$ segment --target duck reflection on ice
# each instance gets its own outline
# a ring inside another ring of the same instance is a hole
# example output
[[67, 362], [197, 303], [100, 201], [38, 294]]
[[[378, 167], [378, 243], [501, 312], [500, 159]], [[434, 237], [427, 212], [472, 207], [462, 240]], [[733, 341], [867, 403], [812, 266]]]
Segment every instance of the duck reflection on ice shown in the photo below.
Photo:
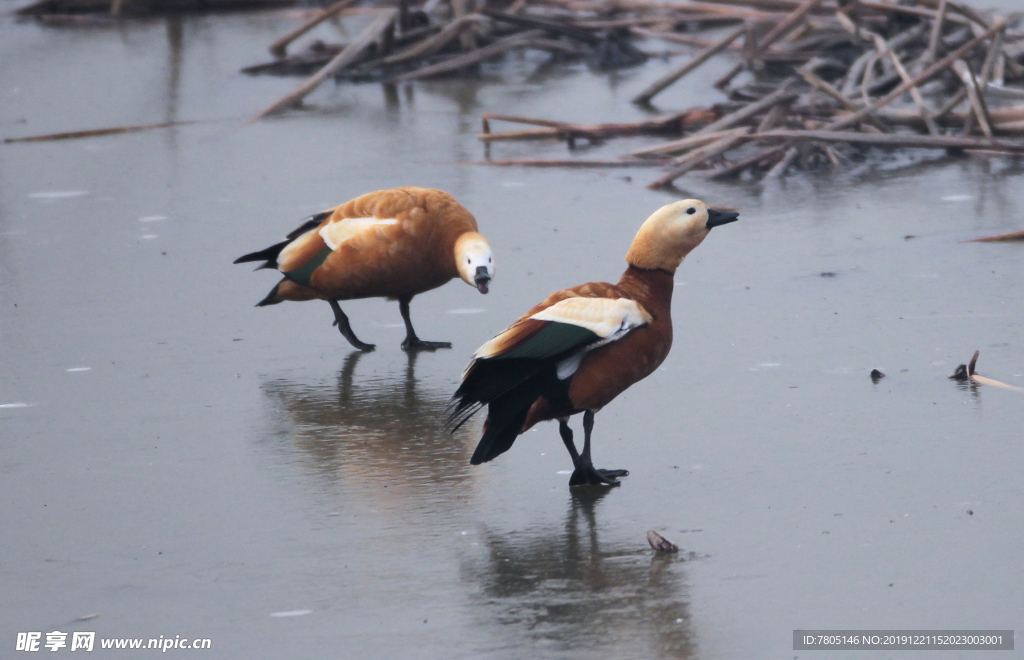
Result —
[[510, 637], [509, 643], [542, 650], [537, 657], [558, 656], [606, 657], [691, 658], [696, 652], [681, 561], [668, 556], [653, 556], [642, 536], [634, 544], [600, 544], [593, 508], [610, 490], [573, 489], [564, 527], [509, 533], [485, 533], [481, 545], [485, 547], [485, 555], [464, 560], [463, 579], [479, 582], [475, 607], [488, 624], [500, 624], [499, 637]]
[[450, 434], [443, 429], [444, 411], [450, 396], [449, 391], [421, 387], [414, 373], [418, 352], [408, 352], [404, 374], [388, 374], [377, 378], [354, 374], [365, 353], [356, 350], [348, 355], [335, 383], [306, 384], [282, 379], [269, 381], [261, 387], [287, 414], [286, 423], [290, 422], [287, 435], [318, 474], [346, 489], [353, 487], [390, 488], [392, 497], [405, 494], [423, 504], [425, 493], [446, 498], [465, 488], [462, 483], [470, 480], [468, 440], [464, 433]]

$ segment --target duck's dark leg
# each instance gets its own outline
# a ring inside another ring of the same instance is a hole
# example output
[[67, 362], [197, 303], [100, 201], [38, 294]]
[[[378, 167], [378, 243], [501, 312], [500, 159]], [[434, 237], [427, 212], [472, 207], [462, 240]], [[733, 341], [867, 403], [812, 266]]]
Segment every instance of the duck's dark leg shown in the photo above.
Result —
[[334, 325], [338, 326], [341, 333], [349, 342], [352, 346], [361, 350], [368, 351], [374, 350], [375, 345], [362, 342], [355, 335], [351, 328], [348, 318], [341, 309], [337, 302], [333, 300], [328, 300], [335, 315], [335, 321]]
[[617, 478], [629, 475], [628, 470], [602, 470], [594, 468], [591, 458], [591, 438], [594, 422], [595, 413], [591, 410], [587, 410], [584, 414], [583, 424], [585, 435], [584, 448], [578, 459], [574, 461], [575, 469], [570, 478], [569, 486], [584, 485], [607, 485], [614, 486], [619, 485]]
[[569, 427], [567, 418], [562, 418], [558, 420], [559, 422], [559, 432], [562, 440], [572, 459], [574, 465], [578, 462], [580, 457], [573, 440], [573, 433], [571, 428]]
[[400, 311], [407, 331], [407, 336], [400, 346], [404, 350], [435, 350], [441, 348], [451, 348], [452, 344], [449, 342], [436, 342], [419, 340], [411, 323], [409, 303], [412, 298], [399, 298]]

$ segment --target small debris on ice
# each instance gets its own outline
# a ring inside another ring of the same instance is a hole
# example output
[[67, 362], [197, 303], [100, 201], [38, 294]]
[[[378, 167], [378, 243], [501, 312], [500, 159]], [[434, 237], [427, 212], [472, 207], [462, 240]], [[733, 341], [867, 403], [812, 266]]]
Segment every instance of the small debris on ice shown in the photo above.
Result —
[[56, 199], [69, 198], [88, 195], [88, 191], [41, 191], [28, 194], [28, 197], [34, 199]]
[[669, 541], [653, 530], [649, 530], [647, 533], [647, 539], [652, 549], [657, 552], [672, 553], [678, 553], [680, 549], [677, 545]]

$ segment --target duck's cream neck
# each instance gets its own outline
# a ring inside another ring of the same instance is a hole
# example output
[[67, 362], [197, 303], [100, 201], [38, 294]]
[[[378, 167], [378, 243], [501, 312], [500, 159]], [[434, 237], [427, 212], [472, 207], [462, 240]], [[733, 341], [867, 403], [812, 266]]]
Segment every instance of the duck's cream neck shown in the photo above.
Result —
[[641, 226], [626, 255], [626, 260], [630, 265], [647, 270], [662, 270], [673, 275], [686, 255], [702, 242], [708, 233], [707, 229], [699, 224], [673, 222], [675, 216], [671, 215], [664, 209], [660, 209]]

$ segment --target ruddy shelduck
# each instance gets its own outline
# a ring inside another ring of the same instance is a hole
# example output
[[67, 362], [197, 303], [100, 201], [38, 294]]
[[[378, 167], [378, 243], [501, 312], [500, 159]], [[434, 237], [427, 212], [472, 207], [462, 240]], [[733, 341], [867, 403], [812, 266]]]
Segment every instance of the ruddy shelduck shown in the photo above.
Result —
[[[569, 484], [618, 485], [617, 477], [628, 475], [627, 470], [602, 470], [594, 468], [591, 457], [591, 436], [596, 413], [635, 382], [651, 374], [665, 360], [672, 343], [671, 301], [675, 271], [687, 254], [704, 240], [712, 228], [738, 220], [738, 213], [710, 209], [701, 201], [690, 199], [669, 204], [656, 211], [640, 228], [626, 256], [628, 267], [617, 284], [589, 283], [554, 293], [476, 351], [452, 400], [449, 422], [456, 429], [486, 404], [489, 408], [483, 434], [470, 461], [473, 465], [489, 461], [508, 450], [518, 436], [542, 420], [558, 420], [560, 436], [575, 465]], [[578, 453], [568, 421], [569, 416], [583, 412], [584, 445]]]
[[339, 206], [309, 217], [283, 241], [263, 250], [242, 256], [233, 263], [266, 261], [260, 268], [276, 268], [285, 276], [257, 306], [273, 305], [285, 301], [326, 300], [330, 305], [341, 333], [356, 349], [371, 350], [376, 346], [358, 340], [337, 301], [375, 297], [398, 300], [407, 335], [401, 346], [404, 350], [450, 348], [451, 343], [423, 341], [417, 337], [410, 318], [409, 305], [414, 296], [439, 287], [457, 276], [486, 295], [495, 272], [490, 243], [479, 233], [475, 217], [450, 195], [439, 190], [406, 187], [368, 193]]

